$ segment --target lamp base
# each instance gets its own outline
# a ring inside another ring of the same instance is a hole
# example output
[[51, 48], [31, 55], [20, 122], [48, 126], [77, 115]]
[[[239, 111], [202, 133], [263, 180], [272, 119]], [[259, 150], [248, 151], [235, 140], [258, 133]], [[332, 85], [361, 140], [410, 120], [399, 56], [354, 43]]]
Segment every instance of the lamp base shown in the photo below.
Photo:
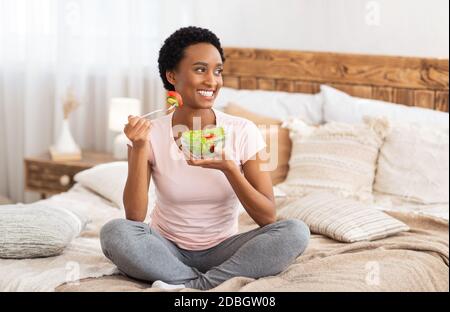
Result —
[[115, 159], [122, 160], [126, 160], [128, 157], [128, 151], [127, 144], [131, 144], [129, 139], [128, 139], [124, 133], [117, 135], [114, 141], [113, 151], [113, 155]]

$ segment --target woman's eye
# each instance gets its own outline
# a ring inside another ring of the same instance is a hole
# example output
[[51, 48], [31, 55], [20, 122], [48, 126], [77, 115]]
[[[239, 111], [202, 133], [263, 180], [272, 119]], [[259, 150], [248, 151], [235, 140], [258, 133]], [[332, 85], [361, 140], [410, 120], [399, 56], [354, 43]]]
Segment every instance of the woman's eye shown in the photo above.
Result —
[[[195, 72], [202, 73], [204, 73], [208, 70], [205, 68], [197, 68], [196, 67]], [[223, 71], [223, 69], [219, 68], [220, 69], [216, 69], [214, 72], [215, 75], [221, 75]]]

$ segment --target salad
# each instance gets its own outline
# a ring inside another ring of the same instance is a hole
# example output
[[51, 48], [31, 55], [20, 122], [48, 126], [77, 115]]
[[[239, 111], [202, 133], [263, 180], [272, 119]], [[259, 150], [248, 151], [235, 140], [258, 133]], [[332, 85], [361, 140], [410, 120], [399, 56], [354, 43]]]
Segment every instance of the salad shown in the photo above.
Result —
[[215, 155], [215, 151], [217, 147], [223, 149], [225, 141], [225, 130], [221, 127], [217, 127], [201, 130], [192, 130], [182, 133], [181, 141], [183, 148], [188, 149], [195, 158], [210, 158]]

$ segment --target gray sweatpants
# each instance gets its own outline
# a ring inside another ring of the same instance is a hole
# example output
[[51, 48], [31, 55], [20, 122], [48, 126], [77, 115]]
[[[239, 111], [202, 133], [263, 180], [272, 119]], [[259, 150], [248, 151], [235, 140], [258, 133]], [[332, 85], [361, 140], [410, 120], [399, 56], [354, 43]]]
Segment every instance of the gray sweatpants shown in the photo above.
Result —
[[151, 282], [158, 280], [171, 284], [183, 284], [187, 287], [202, 290], [207, 290], [215, 287], [233, 277], [240, 276], [254, 278], [276, 275], [289, 266], [307, 247], [310, 235], [309, 228], [302, 222], [298, 220], [284, 220], [233, 236], [213, 247], [202, 251], [191, 251], [180, 248], [173, 242], [163, 237], [146, 223], [132, 221], [124, 219], [117, 219], [109, 222], [102, 227], [100, 235], [101, 246], [104, 253], [125, 275], [137, 279]]

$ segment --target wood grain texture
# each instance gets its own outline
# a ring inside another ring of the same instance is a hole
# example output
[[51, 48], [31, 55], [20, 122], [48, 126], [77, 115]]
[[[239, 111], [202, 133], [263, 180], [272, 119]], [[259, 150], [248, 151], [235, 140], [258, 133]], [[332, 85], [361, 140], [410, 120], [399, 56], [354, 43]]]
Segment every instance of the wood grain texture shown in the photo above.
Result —
[[258, 89], [263, 90], [268, 90], [270, 91], [275, 90], [276, 81], [273, 79], [259, 78], [258, 81]]
[[224, 86], [231, 88], [238, 89], [240, 89], [240, 81], [239, 77], [228, 76], [224, 76], [223, 79]]
[[226, 59], [224, 73], [225, 85], [243, 89], [251, 89], [274, 90], [290, 92], [313, 93], [320, 92], [320, 84], [327, 84], [354, 96], [382, 100], [395, 103], [448, 111], [449, 61], [442, 59], [405, 57], [309, 52], [257, 49], [235, 48], [224, 48]]
[[394, 94], [394, 89], [390, 87], [373, 87], [372, 90], [372, 98], [378, 100], [386, 101], [389, 102], [393, 102]]
[[304, 93], [313, 94], [320, 92], [320, 84], [318, 83], [305, 82], [301, 81], [296, 81], [294, 84], [294, 92]]
[[253, 90], [257, 89], [257, 78], [255, 77], [241, 77], [240, 80], [240, 88], [243, 89]]
[[432, 109], [434, 109], [435, 105], [435, 101], [434, 96], [435, 98], [435, 92], [431, 91], [423, 90], [415, 90], [414, 93], [414, 106]]
[[112, 155], [104, 153], [87, 151], [83, 151], [81, 160], [73, 161], [53, 161], [48, 153], [34, 157], [28, 157], [24, 159], [25, 177], [25, 184], [26, 190], [39, 192], [44, 195], [55, 194], [69, 190], [75, 184], [74, 177], [78, 172], [94, 167], [93, 166], [105, 163], [117, 161]]
[[414, 90], [398, 88], [397, 88], [393, 90], [394, 103], [402, 104], [410, 106], [414, 106], [414, 101], [415, 97], [414, 94]]
[[294, 90], [294, 81], [291, 80], [287, 80], [281, 79], [276, 81], [276, 90], [278, 91], [289, 92], [293, 92]]
[[435, 109], [441, 111], [445, 112], [449, 112], [449, 93], [447, 92], [443, 92], [440, 91], [436, 92], [436, 100]]

